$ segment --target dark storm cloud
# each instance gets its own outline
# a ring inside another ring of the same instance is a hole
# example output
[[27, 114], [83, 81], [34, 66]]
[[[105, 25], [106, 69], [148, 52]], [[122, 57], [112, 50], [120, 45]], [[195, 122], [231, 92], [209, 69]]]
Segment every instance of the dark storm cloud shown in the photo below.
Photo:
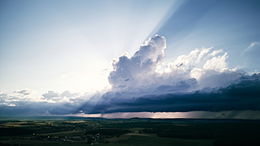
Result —
[[124, 100], [120, 95], [120, 93], [112, 94], [113, 98], [109, 93], [103, 96], [104, 99], [106, 99], [106, 102], [100, 102], [93, 106], [87, 104], [83, 106], [81, 110], [83, 110], [89, 113], [101, 113], [124, 112], [176, 112], [199, 111], [216, 111], [239, 110], [260, 110], [260, 74], [255, 74], [251, 76], [244, 76], [240, 78], [237, 82], [225, 88], [218, 89], [213, 91], [207, 92], [207, 88], [205, 91], [199, 91], [190, 93], [178, 94], [149, 95], [145, 96], [128, 99]]
[[78, 105], [71, 104], [65, 103], [56, 103], [38, 102], [19, 102], [19, 105], [15, 106], [1, 106], [0, 104], [0, 117], [3, 116], [43, 116], [56, 115], [60, 115], [69, 114], [75, 112], [76, 107], [78, 107]]

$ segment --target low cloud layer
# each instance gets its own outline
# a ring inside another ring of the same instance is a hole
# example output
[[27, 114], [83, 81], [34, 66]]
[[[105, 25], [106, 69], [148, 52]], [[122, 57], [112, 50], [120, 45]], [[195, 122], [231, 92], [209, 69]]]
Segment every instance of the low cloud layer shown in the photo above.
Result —
[[[176, 112], [199, 111], [218, 111], [247, 110], [260, 110], [260, 74], [255, 74], [251, 76], [244, 76], [240, 78], [238, 82], [232, 84], [224, 88], [220, 88], [216, 90], [210, 90], [210, 92], [202, 90], [197, 91], [193, 92], [183, 93], [172, 93], [156, 95], [152, 94], [135, 98], [131, 98], [125, 99], [123, 94], [113, 94], [109, 101], [108, 100], [100, 102], [94, 106], [88, 104], [82, 108], [91, 113], [102, 113], [125, 112]], [[104, 98], [107, 98], [112, 95], [105, 95]]]
[[0, 92], [0, 116], [27, 116], [38, 115], [36, 116], [43, 115], [54, 115], [67, 114], [77, 112], [78, 107], [80, 106], [89, 99], [89, 95], [85, 94], [72, 93], [68, 91], [65, 91], [61, 93], [56, 92], [52, 91], [49, 91], [41, 95], [40, 95], [35, 91], [28, 89], [22, 89], [24, 90], [19, 90], [11, 92]]

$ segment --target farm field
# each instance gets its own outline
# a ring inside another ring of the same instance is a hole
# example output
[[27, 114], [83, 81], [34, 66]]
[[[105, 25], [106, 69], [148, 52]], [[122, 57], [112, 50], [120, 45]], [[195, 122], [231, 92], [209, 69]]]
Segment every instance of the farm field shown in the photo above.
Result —
[[12, 119], [0, 120], [0, 145], [7, 146], [34, 146], [32, 145], [43, 146], [72, 145], [79, 146], [88, 145], [105, 146], [156, 146], [160, 145], [167, 146], [191, 146], [210, 146], [243, 145], [259, 145], [260, 134], [260, 121], [254, 120], [218, 120], [196, 119], [140, 119], [136, 118], [130, 119], [119, 119], [85, 118], [65, 117], [67, 118], [45, 118], [43, 119], [39, 118], [23, 119]]

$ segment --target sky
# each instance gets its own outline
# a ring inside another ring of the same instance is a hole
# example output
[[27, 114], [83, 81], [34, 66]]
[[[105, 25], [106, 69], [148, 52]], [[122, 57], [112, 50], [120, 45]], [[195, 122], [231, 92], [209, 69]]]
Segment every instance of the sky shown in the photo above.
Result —
[[141, 44], [149, 34], [163, 18], [169, 10], [174, 1], [167, 1], [163, 2], [153, 1], [97, 1], [93, 0], [73, 1], [40, 1], [36, 0], [14, 1], [1, 1], [1, 43], [1, 62], [1, 69], [0, 88], [6, 90], [15, 90], [23, 88], [28, 88], [42, 91], [49, 90], [54, 90], [59, 91], [70, 90], [80, 92], [93, 92], [93, 90], [100, 90], [108, 85], [106, 74], [110, 68], [113, 59], [127, 51], [132, 53], [140, 43]]
[[[256, 0], [199, 0], [195, 1], [189, 0], [127, 0], [123, 1], [117, 0], [48, 0], [44, 1], [36, 0], [0, 0], [0, 106], [3, 112], [15, 113], [19, 109], [23, 115], [42, 105], [35, 111], [42, 114], [69, 114], [81, 112], [85, 113], [116, 112], [156, 112], [161, 111], [170, 112], [206, 111], [213, 112], [240, 110], [260, 110], [260, 93], [256, 90], [259, 86], [260, 70], [259, 60], [260, 48], [260, 2]], [[155, 105], [157, 101], [170, 104], [166, 107]], [[242, 91], [238, 96], [234, 91]], [[132, 106], [124, 106], [130, 102]], [[235, 102], [240, 98], [242, 102]], [[153, 110], [146, 110], [151, 106]]]

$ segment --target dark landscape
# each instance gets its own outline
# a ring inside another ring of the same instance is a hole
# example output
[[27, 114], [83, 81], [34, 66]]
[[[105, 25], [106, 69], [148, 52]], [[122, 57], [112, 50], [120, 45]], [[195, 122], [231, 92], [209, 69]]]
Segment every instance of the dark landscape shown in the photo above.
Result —
[[65, 145], [73, 145], [77, 146], [90, 145], [95, 145], [100, 146], [104, 145], [117, 146], [129, 146], [133, 145], [138, 146], [155, 146], [162, 145], [166, 146], [170, 145], [183, 146], [221, 146], [242, 145], [259, 146], [260, 144], [259, 137], [260, 139], [260, 120], [230, 120], [196, 119], [141, 119], [137, 118], [127, 119], [114, 119], [92, 118], [70, 117], [31, 117], [23, 119], [21, 118], [17, 120], [11, 119], [0, 121], [0, 145], [7, 146], [31, 146], [35, 145], [40, 146]]

